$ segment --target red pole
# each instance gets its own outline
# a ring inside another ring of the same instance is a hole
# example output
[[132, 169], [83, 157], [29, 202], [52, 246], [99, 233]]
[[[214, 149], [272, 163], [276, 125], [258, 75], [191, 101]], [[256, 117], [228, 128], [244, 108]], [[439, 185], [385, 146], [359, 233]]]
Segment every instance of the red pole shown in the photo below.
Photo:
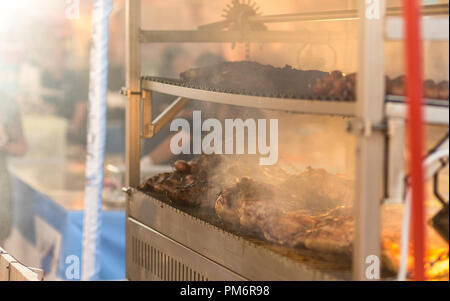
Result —
[[423, 141], [424, 137], [422, 123], [423, 71], [422, 63], [423, 59], [421, 33], [421, 18], [419, 1], [415, 0], [403, 0], [405, 12], [405, 49], [407, 80], [407, 94], [409, 101], [409, 112], [408, 132], [410, 147], [410, 162], [412, 197], [412, 233], [414, 257], [414, 273], [416, 281], [425, 281], [424, 263], [425, 249], [425, 225], [424, 202], [424, 178], [422, 161]]

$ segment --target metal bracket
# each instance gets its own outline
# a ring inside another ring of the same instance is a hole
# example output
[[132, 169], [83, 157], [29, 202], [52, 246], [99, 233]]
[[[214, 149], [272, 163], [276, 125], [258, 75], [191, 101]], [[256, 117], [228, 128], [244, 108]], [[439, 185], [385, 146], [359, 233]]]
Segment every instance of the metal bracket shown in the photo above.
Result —
[[131, 196], [133, 189], [130, 187], [123, 187], [122, 189], [122, 193], [123, 192], [129, 196]]
[[377, 131], [381, 131], [386, 132], [388, 128], [386, 124], [387, 123], [373, 124], [368, 120], [354, 119], [347, 122], [347, 132], [357, 135], [371, 136], [372, 132]]
[[133, 95], [137, 95], [141, 96], [142, 94], [142, 92], [140, 91], [131, 91], [126, 88], [126, 87], [124, 87], [120, 90], [120, 94], [126, 96]]
[[157, 117], [153, 121], [152, 116], [152, 95], [151, 91], [143, 90], [143, 102], [142, 131], [141, 138], [151, 138], [157, 133], [169, 122], [176, 117], [176, 116], [187, 104], [190, 100], [180, 97], [175, 100]]

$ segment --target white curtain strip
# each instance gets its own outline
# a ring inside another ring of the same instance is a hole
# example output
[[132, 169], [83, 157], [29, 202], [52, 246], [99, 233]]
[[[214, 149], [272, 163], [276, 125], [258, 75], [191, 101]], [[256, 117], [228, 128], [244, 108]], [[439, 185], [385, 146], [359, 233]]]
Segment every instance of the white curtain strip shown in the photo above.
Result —
[[92, 39], [90, 64], [89, 101], [86, 170], [85, 198], [82, 252], [82, 280], [98, 280], [100, 271], [100, 238], [103, 182], [104, 171], [103, 169], [104, 163], [106, 120], [106, 104], [108, 65], [109, 16], [113, 9], [113, 0], [94, 0], [93, 3]]

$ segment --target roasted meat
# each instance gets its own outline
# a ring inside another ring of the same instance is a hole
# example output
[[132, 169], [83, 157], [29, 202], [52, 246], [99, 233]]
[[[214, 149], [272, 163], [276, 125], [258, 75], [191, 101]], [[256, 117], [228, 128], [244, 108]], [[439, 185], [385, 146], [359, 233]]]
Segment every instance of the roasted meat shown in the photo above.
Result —
[[202, 155], [189, 162], [186, 162], [181, 160], [174, 163], [174, 172], [159, 174], [148, 179], [139, 188], [144, 192], [151, 192], [166, 196], [173, 202], [180, 205], [192, 207], [203, 205], [213, 208], [218, 194], [223, 188], [236, 184], [237, 180], [244, 176], [251, 177], [260, 181], [268, 181], [275, 184], [281, 184], [288, 175], [283, 170], [272, 167], [271, 168], [258, 165], [257, 157], [242, 157], [238, 159], [233, 156], [211, 155]]
[[[334, 71], [327, 75], [317, 80], [313, 86], [314, 98], [324, 98], [336, 100], [356, 100], [356, 80], [357, 74], [355, 73], [345, 75], [339, 71]], [[443, 81], [437, 84], [432, 80], [429, 79], [424, 81], [424, 85], [423, 98], [434, 99], [449, 100], [449, 86], [448, 81]], [[385, 91], [386, 95], [406, 96], [407, 92], [407, 85], [405, 76], [400, 76], [392, 80], [387, 75], [385, 78]]]
[[439, 99], [444, 100], [449, 100], [449, 82], [447, 81], [443, 81], [438, 84]]
[[423, 94], [425, 98], [435, 99], [439, 99], [439, 89], [437, 84], [432, 80], [427, 80], [424, 82], [423, 89]]
[[239, 62], [227, 62], [212, 66], [194, 69], [189, 70], [180, 74], [181, 79], [198, 85], [236, 93], [251, 94], [259, 94], [267, 96], [281, 96], [283, 95], [295, 97], [311, 97], [313, 84], [319, 79], [328, 75], [327, 72], [312, 70], [305, 71], [295, 69], [287, 65], [283, 68], [277, 68], [270, 65], [263, 65], [255, 62], [245, 61]]
[[356, 99], [356, 74], [350, 74], [346, 76], [340, 71], [334, 71], [328, 75], [317, 80], [313, 87], [315, 97], [322, 98], [335, 99], [352, 100]]
[[[310, 190], [304, 194], [292, 194], [289, 188], [280, 189], [273, 185], [257, 182], [247, 178], [243, 178], [234, 186], [228, 188], [220, 193], [215, 206], [216, 214], [227, 224], [234, 228], [238, 228], [242, 231], [257, 235], [271, 242], [292, 247], [301, 247], [326, 253], [337, 253], [350, 254], [353, 234], [351, 211], [350, 207], [343, 206], [345, 201], [340, 202], [335, 199], [340, 195], [344, 198], [351, 198], [344, 191], [334, 193], [326, 201], [326, 196], [319, 193], [317, 201], [327, 203], [322, 208], [328, 208], [333, 204], [335, 209], [318, 211], [309, 209], [311, 202], [305, 202], [305, 198], [314, 197], [313, 191], [318, 185], [310, 185], [316, 179], [322, 178], [331, 183], [332, 175], [323, 175], [323, 170], [310, 170], [300, 176], [296, 191], [305, 190]], [[339, 177], [331, 187], [337, 188], [337, 182], [343, 183]], [[343, 190], [352, 188], [347, 185]], [[311, 177], [310, 181], [305, 179]]]
[[189, 162], [186, 162], [181, 160], [174, 163], [174, 172], [159, 174], [148, 179], [138, 188], [145, 192], [152, 192], [157, 194], [164, 195], [171, 201], [179, 205], [194, 207], [207, 204], [212, 196], [207, 193], [212, 192], [211, 186], [211, 182], [208, 182], [209, 177], [208, 172], [216, 166], [220, 161], [220, 156], [209, 156], [203, 155]]
[[350, 207], [339, 207], [319, 215], [310, 215], [312, 212], [304, 211], [297, 211], [281, 214], [268, 222], [264, 223], [262, 230], [266, 239], [273, 242], [292, 247], [303, 247], [307, 249], [324, 253], [346, 254], [347, 255], [351, 254], [351, 250], [353, 238], [353, 220]]

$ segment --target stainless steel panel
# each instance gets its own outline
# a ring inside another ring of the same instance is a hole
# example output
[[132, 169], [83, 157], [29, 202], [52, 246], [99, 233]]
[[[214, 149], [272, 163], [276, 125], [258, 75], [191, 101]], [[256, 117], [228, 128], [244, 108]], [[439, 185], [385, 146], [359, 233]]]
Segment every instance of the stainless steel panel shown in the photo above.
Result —
[[[138, 191], [133, 191], [130, 198], [129, 215], [134, 219], [195, 252], [247, 279], [264, 281], [269, 280], [330, 280], [351, 279], [351, 272], [332, 272], [325, 268], [319, 270], [307, 264], [300, 263], [221, 229], [196, 218]], [[130, 239], [131, 232], [128, 232], [127, 243], [131, 244]], [[193, 262], [190, 266], [195, 269], [197, 264]]]
[[[355, 218], [355, 236], [353, 246], [353, 280], [367, 280], [366, 273], [367, 266], [366, 259], [370, 256], [376, 256], [380, 258], [381, 247], [380, 212], [380, 205], [385, 194], [385, 147], [386, 133], [382, 131], [368, 131], [357, 134], [356, 166], [355, 179], [356, 194], [354, 210]], [[366, 1], [359, 1], [359, 43], [357, 85], [357, 118], [369, 129], [376, 125], [382, 125], [385, 120], [384, 103], [385, 105], [384, 42], [383, 33], [386, 10], [386, 0], [381, 0], [376, 2], [380, 13], [376, 18], [368, 17], [366, 11], [371, 4]]]
[[129, 280], [151, 280], [174, 281], [208, 281], [233, 280], [242, 281], [246, 279], [234, 273], [212, 261], [154, 230], [130, 218], [127, 221], [128, 226], [127, 245], [129, 249], [127, 260], [128, 274]]

